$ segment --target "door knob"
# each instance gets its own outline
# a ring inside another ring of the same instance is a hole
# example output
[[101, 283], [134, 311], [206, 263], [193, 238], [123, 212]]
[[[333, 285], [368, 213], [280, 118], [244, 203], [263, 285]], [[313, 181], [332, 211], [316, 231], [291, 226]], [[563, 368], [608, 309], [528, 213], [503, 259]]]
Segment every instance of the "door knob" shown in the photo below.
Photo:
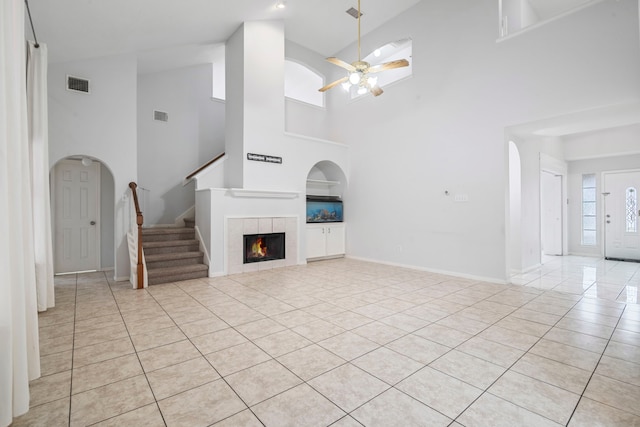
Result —
[[94, 225], [97, 223], [94, 221], [90, 221], [90, 225]]
[[608, 224], [612, 222], [609, 220], [606, 221], [607, 225]]
[[608, 214], [605, 216], [608, 218], [610, 218], [610, 215]]

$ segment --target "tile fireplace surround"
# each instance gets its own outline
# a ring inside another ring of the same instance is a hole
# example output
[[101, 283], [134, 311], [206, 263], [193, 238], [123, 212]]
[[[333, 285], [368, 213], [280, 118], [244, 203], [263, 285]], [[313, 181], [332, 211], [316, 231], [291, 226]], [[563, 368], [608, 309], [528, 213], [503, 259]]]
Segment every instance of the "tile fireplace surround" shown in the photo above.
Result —
[[[227, 274], [235, 274], [259, 271], [288, 266], [296, 265], [298, 261], [298, 218], [294, 216], [282, 216], [278, 217], [231, 217], [226, 219], [226, 252]], [[276, 233], [285, 232], [285, 259], [243, 264], [243, 235]]]

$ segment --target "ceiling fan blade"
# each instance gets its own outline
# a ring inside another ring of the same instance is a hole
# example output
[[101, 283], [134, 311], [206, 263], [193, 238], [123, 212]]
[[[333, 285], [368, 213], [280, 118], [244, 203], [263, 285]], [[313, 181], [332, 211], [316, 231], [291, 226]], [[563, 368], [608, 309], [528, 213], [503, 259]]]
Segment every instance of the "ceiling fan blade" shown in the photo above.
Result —
[[352, 72], [356, 71], [356, 68], [352, 65], [346, 62], [335, 57], [330, 57], [325, 59], [327, 60], [327, 61], [333, 64], [341, 67], [345, 69], [350, 72]]
[[370, 88], [370, 92], [376, 97], [380, 95], [384, 92], [381, 87], [380, 87], [376, 85]]
[[344, 77], [333, 82], [319, 89], [320, 92], [324, 92], [342, 83], [347, 81], [349, 77], [347, 76]]
[[374, 66], [370, 67], [368, 71], [370, 73], [375, 73], [391, 69], [399, 68], [408, 66], [409, 62], [405, 59], [400, 59], [402, 60], [397, 60]]

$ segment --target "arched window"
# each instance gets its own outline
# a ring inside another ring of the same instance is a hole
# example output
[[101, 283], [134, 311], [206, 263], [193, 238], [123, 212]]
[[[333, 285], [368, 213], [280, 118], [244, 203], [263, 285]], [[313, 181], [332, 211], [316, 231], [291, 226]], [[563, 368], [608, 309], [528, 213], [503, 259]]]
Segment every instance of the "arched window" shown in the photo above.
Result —
[[[409, 66], [385, 71], [374, 74], [377, 78], [377, 85], [384, 89], [387, 86], [395, 82], [411, 76], [412, 74], [412, 40], [407, 38], [388, 43], [376, 49], [365, 57], [363, 61], [370, 63], [372, 66], [395, 60], [406, 59], [409, 61]], [[350, 89], [351, 100], [369, 93], [358, 94], [356, 85], [352, 85]]]
[[324, 85], [322, 76], [304, 65], [294, 61], [286, 59], [285, 62], [284, 75], [285, 73], [284, 92], [286, 97], [317, 106], [324, 107], [324, 94], [317, 90]]
[[626, 208], [625, 212], [626, 224], [626, 232], [633, 233], [637, 232], [638, 212], [637, 194], [637, 190], [632, 187], [628, 187], [625, 193], [625, 200]]

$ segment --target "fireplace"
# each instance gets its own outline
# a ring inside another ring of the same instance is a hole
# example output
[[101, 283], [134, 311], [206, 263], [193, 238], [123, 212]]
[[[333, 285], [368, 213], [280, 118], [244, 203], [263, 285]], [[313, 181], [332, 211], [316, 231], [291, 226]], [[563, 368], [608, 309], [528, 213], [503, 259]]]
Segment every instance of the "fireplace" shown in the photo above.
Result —
[[243, 236], [244, 244], [244, 256], [243, 263], [246, 264], [250, 263], [285, 259], [285, 233], [270, 233], [268, 234], [257, 234], [245, 235]]

